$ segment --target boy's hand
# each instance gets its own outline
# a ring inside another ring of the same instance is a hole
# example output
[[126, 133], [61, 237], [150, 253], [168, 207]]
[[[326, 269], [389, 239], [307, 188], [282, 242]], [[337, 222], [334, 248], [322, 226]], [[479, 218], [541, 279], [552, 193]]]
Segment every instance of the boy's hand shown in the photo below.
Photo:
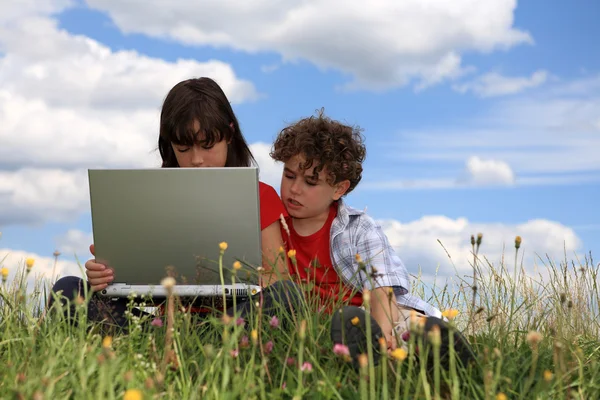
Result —
[[395, 325], [399, 319], [399, 312], [394, 295], [390, 302], [389, 293], [389, 287], [381, 287], [371, 291], [371, 315], [376, 320], [385, 336], [387, 343], [388, 352], [394, 350], [397, 346], [395, 335], [393, 333]]
[[[114, 278], [112, 269], [108, 268], [102, 264], [96, 263], [95, 259], [89, 259], [85, 264], [87, 278], [89, 283], [90, 283], [92, 292], [96, 292], [101, 290], [107, 287], [109, 283], [113, 281]], [[95, 257], [95, 251], [94, 244], [90, 244], [90, 251]]]

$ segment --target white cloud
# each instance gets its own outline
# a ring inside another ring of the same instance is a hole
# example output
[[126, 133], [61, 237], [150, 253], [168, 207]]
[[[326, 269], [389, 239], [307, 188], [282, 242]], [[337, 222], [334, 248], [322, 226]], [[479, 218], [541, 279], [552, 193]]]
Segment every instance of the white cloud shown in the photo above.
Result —
[[250, 145], [250, 148], [254, 156], [259, 167], [259, 176], [262, 181], [274, 187], [279, 194], [279, 189], [281, 182], [283, 167], [282, 163], [274, 161], [269, 155], [271, 146], [262, 142], [258, 142]]
[[451, 178], [427, 179], [398, 179], [383, 181], [372, 180], [361, 184], [361, 188], [370, 189], [402, 189], [406, 190], [429, 189], [447, 189], [469, 187], [502, 186], [511, 186], [515, 184], [534, 184], [537, 182], [517, 179], [511, 167], [505, 162], [499, 160], [487, 159], [483, 159], [477, 156], [470, 156], [465, 163], [465, 170], [461, 175]]
[[90, 206], [86, 168], [117, 168], [156, 167], [160, 165], [157, 144], [160, 106], [168, 91], [175, 83], [191, 77], [210, 76], [218, 82], [233, 103], [246, 102], [257, 98], [258, 94], [252, 83], [239, 78], [229, 64], [213, 60], [202, 62], [181, 59], [171, 62], [145, 56], [133, 51], [115, 51], [85, 36], [71, 34], [57, 27], [57, 21], [46, 16], [70, 5], [68, 1], [40, 2], [30, 0], [23, 3], [23, 8], [4, 3], [0, 7], [0, 143], [0, 225], [11, 223], [37, 223], [49, 220], [63, 221], [77, 217]]
[[377, 90], [400, 86], [415, 80], [418, 89], [461, 75], [466, 70], [461, 65], [460, 51], [488, 52], [534, 42], [529, 34], [513, 27], [516, 0], [457, 0], [453, 1], [435, 0], [425, 3], [421, 0], [384, 0], [369, 4], [356, 0], [323, 0], [276, 2], [261, 1], [242, 4], [237, 1], [212, 0], [177, 2], [146, 2], [143, 8], [136, 3], [113, 0], [87, 0], [88, 5], [109, 14], [116, 25], [125, 33], [141, 33], [160, 38], [173, 39], [186, 44], [233, 48], [251, 52], [279, 52], [284, 62], [307, 60], [323, 69], [335, 69], [351, 75], [354, 79], [346, 85], [346, 89], [367, 88]]
[[57, 249], [61, 252], [64, 257], [72, 258], [76, 258], [83, 263], [92, 257], [88, 247], [93, 243], [93, 234], [84, 232], [76, 229], [69, 229], [66, 233], [60, 235], [55, 239], [57, 244]]
[[482, 159], [476, 156], [468, 158], [466, 165], [467, 173], [467, 182], [474, 185], [511, 185], [515, 183], [515, 175], [511, 168], [506, 162], [488, 159]]
[[0, 248], [0, 267], [6, 267], [9, 271], [9, 275], [7, 280], [7, 284], [11, 285], [15, 283], [15, 278], [21, 276], [25, 269], [25, 260], [28, 258], [34, 258], [35, 262], [30, 274], [28, 275], [26, 284], [29, 290], [33, 289], [37, 283], [52, 283], [57, 279], [64, 276], [77, 276], [82, 277], [82, 271], [78, 264], [72, 261], [64, 260], [59, 257], [56, 262], [54, 257], [50, 255], [45, 256], [27, 251], [3, 248]]
[[[517, 235], [523, 237], [518, 263], [523, 255], [524, 266], [530, 276], [547, 272], [539, 257], [548, 266], [546, 254], [554, 261], [564, 260], [566, 251], [567, 260], [575, 259], [574, 252], [582, 251], [582, 242], [572, 229], [557, 222], [541, 219], [531, 220], [523, 223], [512, 225], [500, 223], [475, 223], [463, 218], [454, 219], [444, 216], [429, 215], [405, 224], [395, 220], [385, 220], [379, 221], [391, 244], [397, 251], [411, 273], [416, 274], [421, 270], [425, 276], [436, 276], [442, 278], [472, 276], [473, 255], [470, 240], [471, 235], [483, 234], [482, 244], [479, 251], [480, 261], [486, 265], [484, 257], [498, 269], [504, 253], [507, 269], [512, 272], [514, 261], [514, 240]], [[450, 256], [449, 260], [446, 250]]]
[[[395, 178], [386, 180], [373, 180], [364, 186], [375, 188], [442, 188], [463, 186], [459, 180], [458, 184], [451, 184], [464, 167], [464, 162], [475, 155], [480, 159], [500, 161], [507, 165], [490, 167], [500, 174], [495, 178], [508, 183], [514, 177], [514, 185], [555, 185], [600, 182], [600, 158], [597, 153], [600, 148], [600, 127], [597, 122], [600, 111], [600, 75], [546, 87], [535, 95], [524, 95], [490, 104], [490, 108], [481, 115], [476, 115], [467, 122], [424, 130], [400, 132], [395, 142], [386, 138], [385, 148], [387, 152], [388, 172], [396, 176], [394, 162], [400, 162], [404, 171], [407, 164], [414, 168], [413, 174], [417, 175], [421, 165], [428, 173], [432, 165], [443, 165], [436, 177], [409, 181]], [[479, 164], [474, 163], [468, 170]]]
[[515, 94], [531, 88], [537, 87], [543, 84], [548, 80], [549, 76], [548, 72], [544, 70], [537, 70], [529, 77], [512, 77], [504, 76], [496, 72], [487, 73], [476, 78], [475, 80], [465, 83], [453, 85], [453, 89], [461, 93], [465, 93], [470, 91], [481, 97], [491, 97]]

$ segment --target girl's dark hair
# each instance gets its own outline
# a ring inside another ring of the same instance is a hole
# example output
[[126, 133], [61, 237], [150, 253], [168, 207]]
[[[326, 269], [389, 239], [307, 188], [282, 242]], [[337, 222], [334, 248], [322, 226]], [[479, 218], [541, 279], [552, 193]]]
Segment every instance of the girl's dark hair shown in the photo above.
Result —
[[[191, 146], [200, 139], [203, 146], [210, 146], [223, 140], [228, 142], [227, 152], [226, 167], [249, 167], [255, 160], [241, 132], [238, 121], [225, 94], [219, 85], [213, 80], [206, 77], [184, 80], [174, 86], [167, 95], [164, 101], [161, 112], [158, 146], [162, 161], [162, 168], [168, 168], [179, 167], [172, 145], [173, 142], [178, 145]], [[201, 131], [194, 131], [194, 121], [198, 121]]]

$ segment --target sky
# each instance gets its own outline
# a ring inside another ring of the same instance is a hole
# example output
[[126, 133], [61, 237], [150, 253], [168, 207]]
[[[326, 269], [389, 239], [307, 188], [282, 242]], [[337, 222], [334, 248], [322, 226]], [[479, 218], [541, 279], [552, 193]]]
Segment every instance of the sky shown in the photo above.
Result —
[[[533, 276], [555, 261], [583, 262], [590, 253], [600, 261], [600, 214], [594, 201], [600, 194], [600, 56], [597, 50], [599, 2], [592, 0], [517, 1], [513, 0], [379, 0], [367, 4], [356, 0], [320, 0], [275, 2], [228, 0], [149, 1], [113, 0], [10, 0], [0, 4], [0, 264], [10, 270], [9, 280], [27, 256], [36, 258], [35, 274], [48, 278], [81, 273], [79, 265], [91, 257], [88, 247], [93, 242], [87, 168], [144, 168], [160, 166], [157, 144], [159, 113], [165, 94], [180, 80], [208, 75], [219, 83], [230, 100], [260, 168], [261, 179], [279, 189], [282, 168], [267, 156], [273, 139], [284, 126], [323, 108], [330, 117], [362, 128], [368, 150], [362, 182], [346, 199], [351, 206], [367, 210], [381, 225], [411, 274], [428, 282], [467, 279], [471, 272], [471, 234], [483, 233], [482, 255], [495, 266], [514, 257], [514, 237], [522, 236], [521, 258], [527, 272]], [[52, 253], [61, 252], [55, 267]]]

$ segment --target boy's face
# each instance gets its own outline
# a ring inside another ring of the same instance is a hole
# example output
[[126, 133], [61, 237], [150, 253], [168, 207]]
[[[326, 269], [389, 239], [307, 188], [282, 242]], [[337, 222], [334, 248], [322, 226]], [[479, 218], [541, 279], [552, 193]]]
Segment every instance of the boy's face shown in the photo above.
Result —
[[323, 168], [320, 172], [317, 179], [313, 176], [314, 171], [314, 167], [302, 171], [300, 167], [305, 163], [305, 158], [301, 155], [296, 155], [285, 162], [281, 185], [281, 198], [289, 214], [294, 218], [302, 219], [318, 217], [328, 213], [331, 203], [339, 199], [345, 192], [348, 189], [349, 181], [343, 181], [332, 186], [326, 181], [327, 175], [327, 167]]

